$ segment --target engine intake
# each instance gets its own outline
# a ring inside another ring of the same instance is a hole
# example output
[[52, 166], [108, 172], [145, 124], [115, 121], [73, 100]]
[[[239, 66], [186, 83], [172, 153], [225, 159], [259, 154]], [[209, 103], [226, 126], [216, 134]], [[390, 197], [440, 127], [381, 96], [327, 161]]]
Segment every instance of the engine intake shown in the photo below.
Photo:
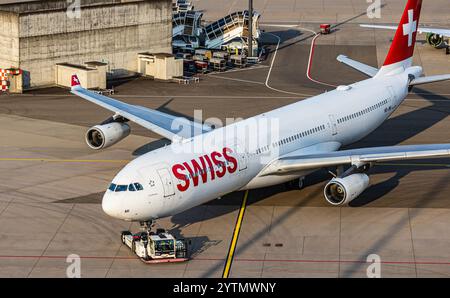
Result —
[[347, 204], [358, 197], [363, 191], [367, 189], [370, 183], [370, 180], [368, 175], [361, 173], [357, 173], [341, 178], [334, 178], [325, 186], [324, 193], [326, 200], [331, 204], [337, 206]]
[[128, 124], [117, 122], [113, 122], [101, 125], [97, 125], [89, 129], [86, 134], [86, 142], [90, 148], [97, 150], [106, 148], [111, 146], [117, 143], [126, 137], [130, 134], [130, 128]]
[[443, 36], [438, 34], [428, 33], [426, 37], [427, 42], [432, 46], [439, 49], [445, 46], [445, 41]]

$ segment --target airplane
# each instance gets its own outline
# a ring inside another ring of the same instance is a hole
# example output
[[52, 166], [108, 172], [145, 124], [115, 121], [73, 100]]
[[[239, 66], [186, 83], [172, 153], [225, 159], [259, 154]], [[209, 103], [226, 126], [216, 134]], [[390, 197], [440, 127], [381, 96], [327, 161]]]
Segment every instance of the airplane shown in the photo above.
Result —
[[[414, 22], [413, 21], [412, 26], [417, 29], [417, 32], [421, 34], [426, 32], [426, 40], [428, 44], [437, 49], [446, 48], [447, 50], [447, 54], [450, 54], [450, 48], [448, 42], [449, 37], [450, 39], [450, 29], [429, 28], [427, 27], [417, 27], [418, 23]], [[360, 27], [368, 28], [383, 29], [397, 30], [396, 26], [383, 25], [361, 24], [360, 23]], [[447, 38], [447, 43], [446, 41]]]
[[[221, 127], [215, 127], [146, 108], [125, 103], [82, 88], [77, 76], [73, 75], [71, 93], [111, 111], [115, 114], [106, 121], [89, 129], [86, 135], [87, 144], [94, 149], [99, 150], [113, 145], [129, 135], [130, 128], [127, 122], [132, 121], [172, 141], [169, 145], [143, 154], [126, 165], [113, 179], [102, 200], [102, 209], [106, 214], [122, 220], [139, 222], [143, 226], [152, 224], [157, 219], [174, 215], [232, 192], [271, 186], [295, 180], [300, 189], [306, 176], [322, 168], [336, 168], [335, 176], [324, 187], [324, 197], [331, 205], [338, 206], [346, 205], [355, 199], [369, 187], [368, 169], [380, 162], [445, 157], [450, 156], [450, 144], [386, 146], [345, 150], [339, 149], [363, 138], [379, 127], [402, 103], [411, 88], [417, 85], [450, 80], [450, 74], [423, 77], [421, 66], [411, 66], [417, 31], [413, 24], [419, 22], [422, 0], [408, 0], [394, 39], [383, 66], [379, 69], [356, 61], [341, 55], [337, 60], [367, 75], [368, 79], [346, 86], [340, 86], [334, 90], [240, 121]], [[262, 128], [269, 120], [276, 124]]]

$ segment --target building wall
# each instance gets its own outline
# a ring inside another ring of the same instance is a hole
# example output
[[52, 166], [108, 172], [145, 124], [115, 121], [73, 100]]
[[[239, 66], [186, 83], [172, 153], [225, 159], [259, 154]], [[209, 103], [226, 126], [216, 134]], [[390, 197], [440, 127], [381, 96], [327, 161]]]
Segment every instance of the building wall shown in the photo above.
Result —
[[11, 12], [6, 12], [0, 11], [0, 68], [4, 68], [17, 67], [19, 66], [19, 15]]
[[20, 27], [19, 31], [20, 45], [20, 67], [24, 72], [24, 88], [51, 85], [55, 84], [55, 64], [62, 63], [82, 64], [88, 61], [100, 61], [108, 63], [108, 74], [113, 77], [121, 76], [138, 71], [137, 56], [138, 52], [171, 52], [172, 21], [171, 0], [144, 0], [119, 3], [88, 6], [81, 9], [81, 18], [69, 18], [66, 13], [66, 9], [25, 13], [20, 14]]

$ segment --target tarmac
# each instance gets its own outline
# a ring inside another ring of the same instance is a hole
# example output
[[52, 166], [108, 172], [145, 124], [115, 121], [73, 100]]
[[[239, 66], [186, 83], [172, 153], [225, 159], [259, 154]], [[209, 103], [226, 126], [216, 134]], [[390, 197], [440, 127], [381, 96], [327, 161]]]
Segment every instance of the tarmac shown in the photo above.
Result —
[[[244, 194], [237, 192], [169, 218], [158, 220], [156, 224], [192, 241], [191, 260], [185, 263], [145, 265], [120, 243], [121, 230], [138, 230], [138, 225], [110, 218], [101, 210], [101, 199], [112, 178], [130, 159], [168, 143], [159, 136], [133, 124], [132, 135], [114, 146], [100, 151], [91, 151], [83, 141], [86, 129], [110, 117], [109, 112], [69, 94], [68, 89], [48, 88], [19, 95], [0, 96], [0, 149], [0, 277], [65, 277], [69, 264], [66, 257], [73, 254], [81, 256], [81, 277], [222, 277]], [[283, 185], [249, 191], [229, 277], [367, 277], [368, 257], [376, 253], [381, 259], [381, 277], [450, 277], [450, 158], [380, 164], [370, 170], [371, 187], [347, 207], [331, 207], [323, 197], [323, 188], [331, 176], [324, 169], [307, 177], [305, 189], [288, 191]], [[249, 117], [332, 89], [329, 85], [348, 84], [366, 77], [336, 61], [338, 55], [343, 54], [374, 66], [381, 65], [394, 33], [361, 28], [357, 24], [373, 21], [361, 14], [368, 6], [365, 1], [322, 1], [255, 1], [255, 8], [262, 13], [263, 40], [271, 50], [263, 64], [249, 68], [205, 75], [198, 84], [182, 85], [158, 82], [143, 78], [116, 84], [114, 97], [127, 102], [189, 117], [194, 116], [194, 109], [202, 110], [203, 118]], [[450, 143], [450, 86], [447, 82], [416, 87], [395, 113], [376, 131], [351, 147], [438, 143]], [[426, 75], [450, 73], [450, 56], [425, 44], [422, 35], [416, 47], [415, 64], [423, 66]], [[449, 14], [441, 11], [447, 1], [438, 1], [424, 3], [422, 20], [441, 27], [450, 26]], [[317, 31], [319, 22], [341, 23], [332, 34], [318, 37], [310, 76], [326, 85], [311, 82], [306, 76], [312, 34], [309, 30]], [[194, 2], [212, 20], [243, 7], [246, 1], [222, 1], [216, 7], [203, 0]], [[381, 23], [397, 22], [405, 2], [388, 0], [382, 11]], [[282, 41], [275, 52], [278, 39]]]

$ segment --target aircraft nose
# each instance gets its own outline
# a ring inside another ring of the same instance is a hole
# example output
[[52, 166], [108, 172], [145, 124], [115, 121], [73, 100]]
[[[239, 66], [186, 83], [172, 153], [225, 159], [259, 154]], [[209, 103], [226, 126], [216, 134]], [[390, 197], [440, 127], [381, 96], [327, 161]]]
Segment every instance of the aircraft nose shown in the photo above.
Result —
[[103, 197], [102, 202], [102, 208], [104, 212], [108, 215], [112, 217], [119, 218], [120, 216], [120, 199], [111, 195], [110, 193], [106, 192]]

